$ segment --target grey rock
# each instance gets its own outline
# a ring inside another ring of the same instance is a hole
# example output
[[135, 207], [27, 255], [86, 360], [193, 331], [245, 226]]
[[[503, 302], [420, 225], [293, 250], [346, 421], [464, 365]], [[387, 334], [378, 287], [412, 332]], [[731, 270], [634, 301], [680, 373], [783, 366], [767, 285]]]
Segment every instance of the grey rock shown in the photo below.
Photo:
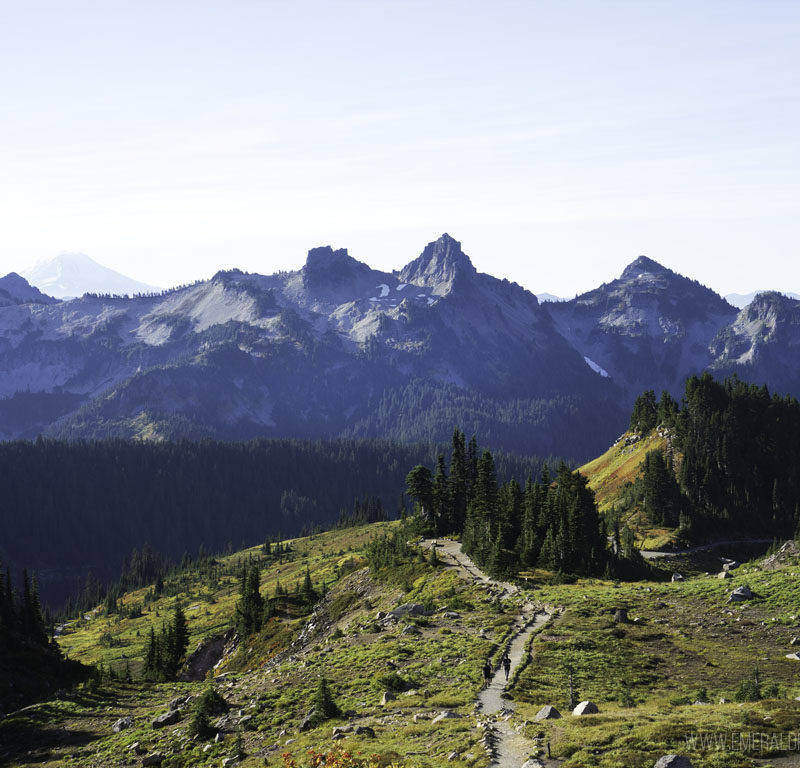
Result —
[[683, 581], [685, 577], [680, 573], [676, 572], [672, 574], [671, 580], [672, 582], [676, 582]]
[[165, 727], [179, 722], [182, 716], [181, 712], [177, 710], [170, 710], [170, 711], [155, 718], [153, 720], [151, 724], [154, 729]]
[[142, 759], [141, 766], [152, 766], [159, 765], [164, 761], [164, 756], [160, 753], [154, 753], [147, 756]]
[[402, 636], [417, 636], [421, 635], [421, 631], [416, 627], [412, 625], [409, 625], [404, 628], [401, 633]]
[[628, 623], [628, 616], [627, 609], [620, 608], [615, 611], [614, 618], [614, 623]]
[[299, 727], [299, 731], [304, 732], [309, 730], [315, 726], [317, 714], [315, 710], [312, 710], [304, 719], [301, 723]]
[[241, 717], [238, 724], [246, 730], [250, 729], [252, 727], [253, 715], [246, 715]]
[[348, 725], [344, 726], [337, 726], [333, 728], [332, 733], [333, 738], [336, 738], [338, 736], [343, 736], [346, 734], [352, 733], [354, 729], [352, 725]]
[[742, 585], [733, 590], [729, 598], [728, 602], [739, 602], [753, 598], [753, 594], [749, 587]]
[[724, 570], [717, 574], [717, 578], [720, 579], [728, 579], [732, 578], [732, 574], [728, 571]]
[[454, 751], [449, 754], [447, 758], [449, 762], [450, 761], [457, 760], [460, 756], [458, 752]]
[[381, 704], [386, 705], [387, 703], [396, 699], [396, 697], [394, 693], [390, 691], [385, 691], [382, 697]]
[[226, 757], [221, 761], [222, 768], [226, 768], [228, 766], [234, 765], [238, 762], [238, 758], [234, 757]]
[[353, 731], [354, 735], [361, 736], [365, 736], [371, 738], [375, 738], [375, 732], [373, 728], [369, 726], [358, 726]]
[[170, 701], [169, 706], [169, 710], [175, 710], [183, 706], [188, 703], [192, 699], [191, 695], [183, 695], [174, 698]]
[[693, 765], [688, 757], [680, 755], [671, 754], [663, 756], [657, 760], [653, 767], [654, 768], [693, 768]]
[[794, 638], [793, 636], [789, 643], [790, 646], [794, 646], [800, 643], [800, 639], [796, 635]]
[[146, 750], [138, 740], [129, 745], [128, 750], [133, 752], [137, 755], [145, 755]]
[[455, 712], [450, 711], [443, 711], [432, 720], [434, 724], [442, 721], [446, 719], [455, 719], [460, 718], [463, 716]]
[[545, 768], [542, 762], [535, 758], [531, 758], [525, 762], [522, 766], [522, 768]]
[[578, 704], [574, 709], [572, 713], [575, 716], [580, 716], [600, 713], [597, 707], [592, 701], [587, 700]]
[[539, 710], [535, 717], [535, 721], [540, 721], [548, 719], [556, 719], [561, 718], [561, 714], [554, 706], [550, 705], [546, 705]]
[[412, 603], [405, 603], [387, 613], [387, 615], [395, 619], [408, 616], [422, 616], [427, 614], [424, 605]]
[[113, 732], [118, 733], [125, 729], [131, 728], [133, 725], [133, 718], [129, 716], [119, 719], [113, 724], [112, 729]]
[[225, 740], [224, 739], [225, 737], [223, 733], [219, 732], [215, 735], [214, 739], [214, 743], [220, 743]]

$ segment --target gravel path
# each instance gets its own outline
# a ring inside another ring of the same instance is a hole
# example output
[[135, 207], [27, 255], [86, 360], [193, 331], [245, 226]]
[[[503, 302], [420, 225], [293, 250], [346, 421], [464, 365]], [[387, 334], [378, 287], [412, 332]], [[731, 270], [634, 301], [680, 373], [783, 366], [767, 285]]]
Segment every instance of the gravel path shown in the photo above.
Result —
[[[495, 745], [490, 765], [502, 768], [520, 768], [528, 760], [534, 745], [511, 727], [510, 721], [514, 708], [514, 702], [502, 697], [506, 684], [505, 671], [501, 668], [497, 669], [488, 687], [484, 688], [478, 695], [479, 718], [485, 722], [485, 732]], [[513, 678], [514, 673], [523, 658], [526, 646], [531, 636], [550, 620], [552, 614], [527, 602], [516, 620], [516, 627], [507, 649], [511, 664], [509, 679]], [[449, 540], [437, 540], [435, 544], [440, 560], [445, 564], [457, 567], [463, 578], [501, 588], [501, 594], [513, 595], [519, 592], [518, 586], [509, 583], [492, 580], [474, 564], [468, 556], [462, 552], [460, 543]], [[538, 762], [532, 761], [529, 765], [554, 766], [558, 764], [550, 761]], [[434, 546], [434, 540], [423, 540], [422, 546], [428, 548]]]

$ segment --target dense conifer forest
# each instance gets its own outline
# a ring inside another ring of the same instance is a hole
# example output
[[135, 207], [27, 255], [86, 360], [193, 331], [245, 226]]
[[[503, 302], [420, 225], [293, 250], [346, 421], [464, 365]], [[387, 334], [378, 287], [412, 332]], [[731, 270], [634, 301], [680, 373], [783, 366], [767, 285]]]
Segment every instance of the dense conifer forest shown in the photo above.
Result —
[[[210, 553], [262, 542], [268, 537], [286, 537], [337, 524], [342, 519], [364, 520], [397, 515], [404, 503], [401, 496], [408, 467], [436, 456], [431, 446], [407, 446], [384, 441], [316, 441], [262, 440], [240, 443], [226, 443], [210, 441], [149, 443], [124, 441], [68, 442], [40, 440], [0, 443], [0, 512], [3, 522], [0, 556], [18, 575], [25, 566], [37, 573], [44, 602], [55, 604], [84, 587], [90, 573], [90, 586], [120, 578], [137, 581], [163, 571], [165, 564], [154, 561], [157, 552], [174, 562], [188, 552], [195, 556], [203, 549]], [[498, 455], [498, 465], [501, 478], [530, 473], [537, 476], [543, 462], [540, 458]]]
[[667, 450], [648, 453], [639, 478], [627, 491], [626, 506], [640, 504], [649, 521], [657, 525], [680, 526], [687, 539], [739, 535], [785, 538], [797, 535], [800, 516], [800, 406], [794, 397], [771, 394], [767, 388], [745, 383], [735, 378], [720, 382], [706, 374], [688, 379], [680, 408], [666, 392], [658, 402], [652, 391], [643, 393], [636, 401], [630, 427], [643, 435], [659, 425], [667, 439]]

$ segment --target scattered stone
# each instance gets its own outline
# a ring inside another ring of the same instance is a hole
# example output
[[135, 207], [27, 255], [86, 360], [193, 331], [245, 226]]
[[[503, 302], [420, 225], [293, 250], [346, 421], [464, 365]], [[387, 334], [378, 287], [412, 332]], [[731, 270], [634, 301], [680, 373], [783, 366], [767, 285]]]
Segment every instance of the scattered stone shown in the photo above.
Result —
[[752, 598], [753, 594], [749, 587], [743, 585], [734, 589], [729, 598], [728, 602], [739, 602], [750, 599]]
[[684, 577], [681, 573], [675, 572], [672, 574], [671, 581], [674, 582], [684, 581]]
[[380, 610], [376, 613], [375, 620], [380, 620], [386, 617], [386, 613], [384, 611]]
[[800, 660], [800, 656], [797, 652], [793, 652], [785, 655], [786, 659], [795, 660]]
[[725, 704], [730, 703], [730, 700], [724, 697], [720, 697], [719, 702], [719, 704]]
[[451, 761], [459, 759], [460, 755], [457, 751], [453, 751], [447, 756], [448, 761]]
[[538, 759], [534, 758], [529, 758], [522, 766], [522, 768], [544, 768], [544, 765]]
[[234, 765], [238, 762], [238, 758], [234, 757], [227, 757], [223, 759], [221, 764], [222, 768], [226, 768], [228, 766]]
[[416, 627], [412, 625], [408, 625], [402, 630], [401, 635], [404, 636], [414, 635], [416, 636], [421, 635], [421, 631]]
[[697, 700], [693, 702], [693, 706], [708, 706], [711, 704], [710, 703], [706, 701]]
[[615, 611], [614, 618], [614, 623], [628, 623], [628, 616], [627, 609], [620, 608]]
[[461, 718], [462, 715], [455, 713], [451, 711], [443, 711], [433, 719], [432, 723], [437, 723], [442, 721], [446, 719], [454, 719]]
[[723, 564], [723, 570], [726, 571], [734, 570], [740, 567], [740, 563], [736, 561], [730, 561]]
[[426, 721], [430, 719], [428, 715], [421, 713], [415, 713], [412, 718], [413, 722], [416, 723], [423, 721]]
[[447, 611], [442, 615], [446, 618], [451, 619], [456, 619], [460, 618], [460, 614], [454, 611]]
[[154, 729], [165, 727], [179, 722], [182, 716], [180, 711], [176, 710], [170, 710], [170, 711], [155, 718], [153, 720], [151, 724]]
[[541, 721], [547, 719], [557, 719], [561, 718], [561, 714], [554, 706], [550, 705], [546, 705], [539, 710], [535, 717], [535, 721]]
[[789, 643], [790, 646], [794, 646], [800, 643], [800, 639], [796, 635], [794, 638], [793, 636]]
[[164, 756], [160, 753], [154, 753], [147, 756], [142, 759], [141, 766], [152, 766], [159, 765], [164, 761]]
[[688, 757], [680, 755], [671, 754], [669, 755], [665, 755], [658, 759], [653, 768], [693, 768], [693, 765]]
[[301, 723], [299, 727], [299, 732], [304, 732], [309, 730], [315, 726], [316, 720], [316, 711], [312, 710], [304, 719]]
[[723, 570], [723, 571], [717, 574], [717, 578], [720, 579], [732, 579], [732, 575], [729, 570], [728, 572], [727, 570]]
[[170, 710], [174, 710], [178, 709], [188, 703], [191, 698], [191, 695], [184, 695], [173, 698], [170, 702], [169, 707]]
[[128, 751], [133, 751], [137, 755], [144, 755], [146, 751], [139, 741], [135, 741], [128, 747]]
[[118, 719], [112, 726], [112, 730], [114, 733], [118, 733], [123, 730], [129, 728], [133, 726], [133, 721], [132, 717], [128, 716], [123, 718]]
[[297, 740], [294, 738], [288, 738], [290, 739], [286, 739], [284, 743], [285, 745], [289, 745], [296, 742]]
[[345, 726], [338, 726], [333, 728], [332, 734], [333, 738], [341, 735], [342, 736], [353, 732], [353, 725], [347, 725]]
[[220, 743], [224, 741], [225, 735], [221, 732], [217, 732], [217, 733], [214, 738], [214, 742], [216, 743]]
[[204, 754], [208, 752], [212, 749], [213, 749], [213, 745], [209, 743], [209, 744], [204, 745], [202, 751]]
[[239, 725], [246, 730], [250, 730], [250, 724], [253, 719], [253, 715], [246, 715], [241, 717], [239, 721]]
[[386, 616], [396, 619], [408, 616], [423, 616], [427, 614], [424, 605], [412, 603], [406, 603], [388, 612]]
[[381, 704], [385, 706], [387, 703], [396, 699], [396, 697], [394, 693], [390, 691], [385, 691], [381, 700]]
[[373, 728], [369, 726], [357, 726], [354, 730], [354, 735], [358, 735], [365, 736], [371, 738], [375, 738], [375, 732]]
[[580, 703], [575, 707], [572, 713], [575, 716], [580, 716], [594, 714], [598, 714], [599, 711], [596, 705], [588, 700]]

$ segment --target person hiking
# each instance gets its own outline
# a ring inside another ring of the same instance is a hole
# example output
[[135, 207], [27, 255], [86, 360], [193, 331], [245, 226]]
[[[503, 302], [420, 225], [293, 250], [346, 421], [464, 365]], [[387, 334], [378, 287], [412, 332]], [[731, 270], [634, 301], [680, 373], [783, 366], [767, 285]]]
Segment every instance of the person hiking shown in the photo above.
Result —
[[484, 688], [488, 688], [491, 682], [492, 673], [492, 669], [490, 664], [488, 660], [487, 660], [483, 667]]
[[511, 665], [511, 661], [507, 653], [505, 653], [502, 658], [501, 663], [505, 672], [505, 678], [507, 682], [508, 680]]

